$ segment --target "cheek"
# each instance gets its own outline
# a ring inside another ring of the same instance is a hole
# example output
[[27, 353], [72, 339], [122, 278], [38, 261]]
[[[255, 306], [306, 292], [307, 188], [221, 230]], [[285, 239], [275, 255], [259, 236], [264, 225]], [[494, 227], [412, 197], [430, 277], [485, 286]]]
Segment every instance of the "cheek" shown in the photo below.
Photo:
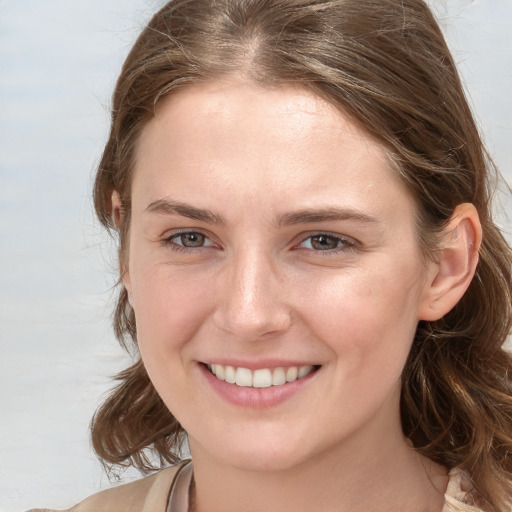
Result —
[[310, 283], [307, 304], [302, 304], [303, 316], [307, 316], [306, 323], [311, 326], [316, 336], [331, 348], [340, 361], [351, 361], [347, 371], [355, 373], [377, 370], [381, 374], [387, 365], [394, 371], [404, 363], [409, 351], [418, 322], [417, 307], [419, 294], [416, 278], [409, 274], [373, 272], [362, 273], [354, 272], [352, 276], [348, 271], [346, 274], [317, 281], [313, 288]]
[[330, 348], [333, 354], [329, 367], [331, 383], [326, 391], [333, 402], [341, 405], [340, 410], [351, 415], [355, 425], [365, 421], [384, 404], [397, 403], [400, 386], [400, 378], [408, 356], [416, 328], [417, 320], [414, 306], [416, 290], [404, 281], [390, 280], [385, 277], [367, 276], [368, 278], [333, 280], [318, 287], [317, 292], [311, 296], [311, 303], [316, 305], [311, 310], [307, 322], [312, 328], [315, 337]]
[[[158, 269], [148, 270], [135, 275], [134, 290], [138, 345], [140, 354], [151, 381], [167, 406], [173, 412], [188, 411], [192, 414], [200, 415], [200, 400], [190, 398], [191, 389], [187, 383], [194, 362], [190, 355], [194, 349], [194, 340], [209, 313], [211, 302], [211, 295], [203, 277], [190, 275], [182, 279], [163, 265]], [[177, 418], [182, 421], [181, 415]]]
[[192, 339], [212, 310], [214, 293], [211, 286], [206, 285], [209, 281], [209, 276], [200, 273], [184, 272], [170, 272], [169, 267], [165, 264], [154, 266], [133, 274], [132, 282], [135, 304], [138, 343], [143, 357], [149, 363], [149, 359], [164, 361], [163, 356], [168, 357], [168, 353], [183, 347]]

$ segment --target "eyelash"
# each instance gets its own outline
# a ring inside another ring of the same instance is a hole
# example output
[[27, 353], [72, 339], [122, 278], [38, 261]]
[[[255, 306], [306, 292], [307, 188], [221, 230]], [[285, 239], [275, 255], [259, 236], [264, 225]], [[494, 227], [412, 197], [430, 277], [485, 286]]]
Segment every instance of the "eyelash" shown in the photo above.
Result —
[[[350, 238], [329, 232], [315, 232], [309, 234], [292, 248], [298, 250], [304, 249], [318, 254], [324, 256], [330, 256], [357, 249], [357, 242]], [[171, 248], [173, 251], [185, 253], [197, 253], [216, 246], [210, 239], [208, 235], [198, 230], [182, 230], [173, 233], [169, 236], [165, 237], [161, 242], [163, 246]], [[177, 243], [173, 240], [183, 235], [198, 235], [202, 237], [206, 240], [210, 241], [210, 245], [203, 245], [195, 247], [188, 247]], [[323, 237], [336, 241], [338, 245], [334, 248], [322, 250], [312, 247], [312, 239]], [[310, 240], [311, 247], [300, 247], [304, 244]]]
[[[323, 256], [330, 256], [338, 254], [341, 252], [345, 252], [354, 250], [358, 247], [356, 241], [348, 237], [333, 233], [327, 232], [317, 232], [313, 233], [309, 233], [307, 237], [303, 238], [301, 242], [295, 246], [298, 250], [305, 249], [316, 253]], [[331, 249], [322, 250], [311, 247], [300, 247], [304, 244], [309, 241], [311, 246], [313, 238], [319, 238], [324, 237], [336, 241], [338, 245]]]
[[[205, 249], [206, 248], [215, 247], [215, 244], [212, 242], [207, 234], [205, 234], [198, 230], [187, 230], [186, 229], [179, 231], [175, 232], [168, 236], [164, 238], [161, 242], [164, 247], [168, 247], [172, 250], [177, 252], [190, 253], [196, 253]], [[179, 244], [174, 241], [175, 239], [185, 235], [198, 235], [211, 242], [211, 245], [193, 247], [189, 247]]]

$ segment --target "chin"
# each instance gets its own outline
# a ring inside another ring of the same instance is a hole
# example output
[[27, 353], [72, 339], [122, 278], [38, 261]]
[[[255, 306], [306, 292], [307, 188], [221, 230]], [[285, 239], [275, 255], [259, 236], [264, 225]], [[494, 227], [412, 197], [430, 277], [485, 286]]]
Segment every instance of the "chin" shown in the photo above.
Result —
[[[219, 441], [208, 446], [203, 445], [200, 447], [191, 441], [191, 449], [192, 457], [201, 452], [208, 452], [210, 457], [228, 466], [241, 470], [259, 472], [274, 472], [285, 471], [301, 465], [310, 458], [311, 453], [308, 457], [308, 451], [304, 445], [304, 440], [299, 444], [290, 442], [290, 438], [272, 440], [269, 436], [261, 435], [248, 441], [245, 437], [235, 439], [231, 436], [223, 441]], [[218, 451], [218, 447], [223, 447], [222, 451]]]

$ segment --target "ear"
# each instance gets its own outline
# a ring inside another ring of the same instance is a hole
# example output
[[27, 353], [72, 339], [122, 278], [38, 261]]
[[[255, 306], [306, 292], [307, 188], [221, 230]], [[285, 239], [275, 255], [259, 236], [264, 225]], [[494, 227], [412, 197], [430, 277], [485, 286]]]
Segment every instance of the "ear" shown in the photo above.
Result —
[[[121, 197], [118, 191], [114, 190], [111, 197], [111, 201], [112, 221], [116, 228], [120, 230], [124, 214], [124, 210], [122, 204]], [[128, 301], [133, 308], [133, 298], [129, 270], [126, 255], [119, 254], [120, 259], [119, 264], [120, 264], [121, 280], [128, 293]]]
[[121, 224], [123, 217], [123, 209], [122, 204], [121, 197], [118, 191], [114, 190], [111, 197], [111, 209], [112, 221], [115, 227], [119, 230], [121, 226]]
[[434, 321], [440, 319], [454, 307], [462, 297], [468, 288], [475, 273], [478, 262], [478, 252], [481, 244], [482, 232], [478, 214], [473, 204], [465, 203], [457, 206], [447, 226], [443, 231], [440, 249], [436, 253], [436, 260], [429, 265], [430, 269], [423, 293], [419, 313], [419, 320]]

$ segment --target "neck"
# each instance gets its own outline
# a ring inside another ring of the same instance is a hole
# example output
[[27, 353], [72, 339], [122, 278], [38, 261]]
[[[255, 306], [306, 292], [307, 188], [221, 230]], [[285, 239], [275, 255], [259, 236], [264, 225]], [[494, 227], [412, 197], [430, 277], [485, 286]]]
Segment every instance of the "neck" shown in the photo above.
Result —
[[392, 432], [384, 430], [372, 438], [348, 440], [336, 448], [320, 453], [304, 462], [278, 470], [256, 470], [249, 468], [241, 468], [213, 457], [192, 439], [190, 444], [194, 462], [195, 483], [195, 512], [261, 512], [304, 512], [314, 510], [326, 512], [360, 512], [377, 509], [382, 512], [440, 512], [444, 502], [444, 494], [448, 479], [446, 469], [422, 457], [411, 448], [409, 443], [401, 434], [393, 436]]

